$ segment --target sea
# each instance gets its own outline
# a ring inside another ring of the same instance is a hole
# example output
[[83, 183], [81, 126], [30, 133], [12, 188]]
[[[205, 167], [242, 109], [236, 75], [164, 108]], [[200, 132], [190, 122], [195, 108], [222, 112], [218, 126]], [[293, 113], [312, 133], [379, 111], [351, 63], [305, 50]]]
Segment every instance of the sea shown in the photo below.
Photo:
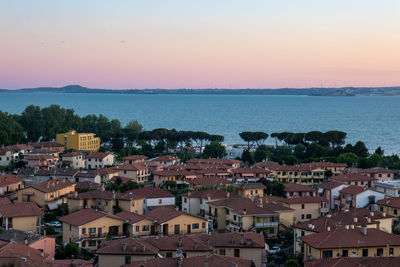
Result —
[[[0, 110], [10, 113], [20, 113], [30, 104], [46, 107], [52, 104], [57, 104], [65, 108], [73, 108], [78, 115], [83, 116], [90, 114], [102, 114], [111, 119], [119, 119], [123, 125], [132, 120], [138, 120], [145, 129], [164, 128], [182, 130], [204, 131], [213, 134], [219, 134], [225, 137], [224, 143], [229, 145], [243, 143], [239, 136], [241, 131], [262, 131], [270, 134], [274, 132], [298, 132], [338, 130], [347, 132], [347, 143], [354, 143], [360, 140], [365, 142], [370, 151], [374, 151], [379, 145], [385, 150], [385, 154], [400, 154], [400, 96], [366, 96], [344, 97], [303, 96], [232, 95], [175, 95], [149, 94], [145, 95], [137, 94], [103, 94], [19, 93], [0, 93]], [[265, 144], [274, 144], [274, 138], [268, 138]]]

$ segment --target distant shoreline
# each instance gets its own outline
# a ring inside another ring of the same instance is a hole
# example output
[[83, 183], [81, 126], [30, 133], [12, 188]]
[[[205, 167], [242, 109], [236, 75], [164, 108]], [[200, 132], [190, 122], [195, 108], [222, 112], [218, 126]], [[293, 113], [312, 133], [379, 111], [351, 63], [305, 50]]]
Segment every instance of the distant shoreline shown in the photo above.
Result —
[[400, 86], [394, 87], [354, 87], [332, 88], [306, 88], [296, 89], [292, 88], [270, 89], [130, 89], [122, 90], [118, 89], [114, 90], [108, 89], [93, 89], [84, 87], [77, 85], [70, 85], [62, 87], [48, 87], [28, 88], [11, 90], [9, 89], [0, 89], [0, 93], [68, 93], [72, 94], [77, 93], [100, 94], [119, 94], [158, 95], [162, 94], [173, 95], [261, 95], [282, 96], [286, 95], [299, 96], [400, 96]]

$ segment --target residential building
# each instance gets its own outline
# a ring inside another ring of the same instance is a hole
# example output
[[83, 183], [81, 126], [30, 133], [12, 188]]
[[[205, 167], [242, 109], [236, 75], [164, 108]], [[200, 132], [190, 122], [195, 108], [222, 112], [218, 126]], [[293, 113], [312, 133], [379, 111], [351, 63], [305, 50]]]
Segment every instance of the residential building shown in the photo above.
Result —
[[0, 225], [7, 231], [10, 229], [14, 229], [23, 231], [27, 231], [38, 232], [38, 227], [41, 223], [40, 222], [43, 211], [34, 203], [2, 203], [0, 206]]
[[392, 234], [376, 229], [363, 226], [361, 230], [357, 228], [353, 229], [338, 229], [304, 236], [300, 237], [304, 245], [304, 260], [308, 260], [326, 258], [353, 257], [361, 257], [381, 256], [385, 257], [394, 256], [400, 256], [400, 236]]
[[374, 178], [378, 181], [390, 181], [394, 179], [395, 172], [389, 169], [376, 167], [374, 168], [370, 168], [361, 170], [360, 173]]
[[377, 180], [373, 177], [367, 176], [368, 175], [356, 174], [342, 174], [344, 175], [333, 176], [332, 175], [331, 180], [352, 185], [366, 187], [370, 188], [373, 187], [373, 183]]
[[381, 199], [377, 201], [378, 209], [381, 212], [392, 216], [396, 218], [397, 221], [400, 216], [400, 197], [393, 197], [391, 198], [387, 198]]
[[295, 253], [304, 253], [304, 248], [302, 242], [299, 238], [303, 236], [328, 231], [332, 231], [336, 229], [349, 229], [360, 228], [363, 226], [367, 226], [367, 228], [375, 228], [384, 231], [388, 233], [392, 233], [393, 217], [384, 213], [378, 212], [373, 212], [367, 209], [359, 208], [354, 208], [354, 209], [338, 212], [304, 222], [300, 222], [294, 225], [293, 227], [295, 239], [295, 243], [294, 247]]
[[205, 186], [220, 187], [224, 186], [226, 187], [232, 184], [232, 182], [226, 179], [213, 177], [200, 177], [202, 178], [199, 178], [184, 180], [189, 184], [189, 188], [193, 190], [193, 189], [197, 189], [202, 187]]
[[317, 196], [317, 194], [316, 189], [312, 188], [312, 187], [294, 183], [285, 183], [284, 186], [285, 197], [288, 198], [296, 197], [309, 196]]
[[24, 159], [27, 161], [27, 166], [35, 170], [43, 169], [47, 169], [47, 170], [56, 168], [59, 159], [57, 156], [49, 154], [42, 154], [38, 155], [25, 155]]
[[265, 186], [261, 183], [249, 183], [245, 182], [245, 183], [234, 184], [231, 186], [233, 186], [237, 189], [237, 193], [241, 196], [245, 197], [250, 199], [261, 198], [264, 196], [264, 192]]
[[35, 152], [44, 152], [42, 151], [49, 152], [55, 152], [60, 153], [64, 152], [65, 148], [65, 146], [56, 142], [49, 141], [47, 142], [40, 142], [28, 143], [28, 147], [29, 146], [33, 148], [32, 151]]
[[13, 161], [18, 160], [19, 156], [18, 152], [16, 152], [9, 148], [5, 147], [0, 147], [0, 166], [9, 166], [9, 164]]
[[94, 133], [77, 133], [77, 132], [73, 130], [66, 133], [61, 133], [56, 135], [56, 142], [65, 146], [67, 150], [68, 149], [71, 149], [79, 151], [98, 151], [100, 147], [100, 138], [96, 137]]
[[37, 184], [51, 180], [62, 178], [70, 180], [72, 183], [75, 179], [75, 175], [79, 172], [77, 169], [69, 168], [53, 168], [55, 169], [48, 170], [40, 169], [35, 172], [33, 182], [35, 184]]
[[95, 169], [88, 172], [91, 173], [95, 173], [99, 175], [100, 175], [101, 181], [101, 183], [108, 183], [113, 177], [118, 176], [119, 170], [113, 167], [109, 168], [103, 168]]
[[210, 158], [206, 159], [194, 158], [189, 160], [186, 162], [192, 164], [216, 165], [225, 165], [229, 167], [229, 169], [234, 169], [239, 167], [241, 163], [241, 161], [240, 160], [232, 159], [224, 159]]
[[312, 162], [310, 163], [302, 163], [303, 166], [309, 166], [312, 168], [317, 168], [325, 170], [326, 172], [330, 172], [330, 174], [334, 175], [338, 175], [342, 174], [347, 165], [346, 163], [342, 163], [326, 162]]
[[128, 222], [123, 225], [123, 229], [124, 235], [130, 236], [133, 237], [146, 236], [155, 235], [156, 233], [155, 224], [155, 220], [144, 215], [142, 215], [132, 212], [126, 211], [122, 211], [116, 214], [116, 215], [128, 221]]
[[124, 177], [130, 178], [133, 181], [139, 183], [144, 183], [148, 182], [150, 177], [150, 173], [148, 167], [143, 163], [136, 163], [132, 164], [123, 164], [116, 167], [114, 168], [118, 171], [118, 175]]
[[81, 169], [85, 168], [85, 154], [81, 152], [69, 152], [71, 153], [66, 153], [61, 155], [62, 162], [68, 167], [76, 169]]
[[52, 267], [93, 267], [94, 265], [93, 260], [89, 261], [81, 259], [63, 259], [61, 260], [56, 260], [52, 261]]
[[262, 168], [256, 167], [252, 167], [250, 168], [240, 168], [232, 169], [233, 178], [237, 181], [256, 181], [262, 178], [267, 178], [269, 173], [270, 172]]
[[148, 159], [148, 157], [143, 155], [128, 155], [130, 156], [126, 156], [122, 158], [124, 164], [131, 164], [143, 162]]
[[165, 190], [163, 190], [159, 188], [147, 187], [146, 186], [140, 188], [129, 191], [126, 193], [132, 193], [133, 195], [138, 196], [144, 198], [144, 208], [145, 212], [152, 208], [160, 206], [175, 206], [175, 196], [169, 192]]
[[4, 175], [0, 175], [0, 195], [8, 195], [12, 193], [15, 193], [16, 191], [21, 189], [24, 188], [23, 181], [22, 179], [10, 174], [6, 174]]
[[320, 183], [325, 179], [326, 170], [321, 168], [307, 165], [280, 165], [276, 166], [270, 166], [271, 175], [274, 179], [274, 180], [286, 183], [299, 183], [305, 185], [312, 185]]
[[17, 192], [18, 198], [18, 202], [34, 202], [42, 208], [53, 210], [63, 203], [67, 201], [66, 197], [72, 194], [75, 190], [75, 184], [66, 179], [56, 179], [38, 184], [22, 189]]
[[386, 181], [376, 181], [374, 182], [374, 186], [375, 190], [384, 194], [385, 194], [386, 197], [399, 197], [400, 195], [400, 180], [388, 180]]
[[74, 195], [68, 198], [68, 207], [71, 213], [78, 210], [90, 208], [95, 209], [101, 210], [110, 213], [115, 213], [119, 211], [126, 211], [133, 212], [139, 214], [143, 214], [144, 210], [144, 204], [145, 200], [143, 197], [135, 195], [131, 193], [120, 193], [116, 192], [106, 191], [101, 187], [100, 190], [96, 190], [80, 193], [75, 192]]
[[51, 262], [47, 261], [49, 255], [46, 255], [42, 252], [29, 246], [12, 241], [11, 242], [3, 245], [0, 249], [0, 263], [5, 266], [38, 266], [43, 267], [48, 266], [48, 267], [52, 266]]
[[75, 176], [75, 182], [82, 182], [86, 181], [100, 184], [101, 182], [101, 177], [98, 173], [92, 172], [78, 172]]
[[177, 164], [181, 163], [180, 162], [180, 158], [169, 155], [164, 155], [166, 156], [161, 156], [150, 160], [153, 161], [158, 162], [160, 163], [165, 167]]
[[26, 245], [31, 248], [41, 251], [46, 255], [48, 260], [54, 259], [55, 255], [55, 238], [44, 235], [37, 234], [30, 232], [23, 231], [14, 229], [10, 229], [0, 234], [0, 240], [8, 242], [15, 242]]
[[152, 219], [156, 222], [155, 225], [155, 232], [164, 235], [182, 234], [197, 233], [208, 233], [208, 225], [207, 220], [201, 217], [197, 216], [178, 210], [171, 206], [161, 206], [154, 208], [145, 214], [146, 217]]
[[326, 207], [331, 210], [338, 210], [340, 207], [340, 195], [339, 191], [346, 187], [350, 185], [335, 181], [327, 181], [329, 182], [324, 182], [317, 185], [318, 195], [321, 197], [325, 198], [326, 203]]
[[364, 208], [372, 204], [376, 204], [377, 200], [384, 199], [385, 195], [376, 191], [370, 189], [366, 189], [359, 186], [351, 185], [344, 188], [339, 191], [340, 195], [340, 209], [346, 209], [355, 207], [358, 208]]
[[86, 181], [82, 181], [84, 182], [79, 182], [75, 184], [75, 191], [79, 193], [83, 191], [100, 190], [100, 188], [103, 188], [104, 191], [104, 185], [101, 185], [97, 183]]
[[355, 266], [370, 267], [385, 266], [400, 267], [400, 257], [376, 257], [370, 256], [372, 257], [352, 257], [330, 258], [325, 258], [314, 260], [310, 260], [305, 262], [305, 267], [320, 267], [339, 266], [343, 266], [350, 267]]
[[88, 169], [98, 169], [107, 167], [113, 165], [115, 156], [111, 153], [105, 152], [91, 152], [90, 154], [86, 155], [86, 161], [85, 161], [87, 170]]
[[102, 242], [106, 240], [107, 236], [112, 237], [123, 237], [123, 224], [128, 222], [127, 220], [107, 212], [99, 211], [92, 209], [83, 209], [67, 215], [59, 218], [59, 219], [63, 224], [62, 228], [63, 230], [63, 242], [66, 243], [74, 242], [78, 244], [80, 248], [84, 248], [94, 250], [100, 246]]

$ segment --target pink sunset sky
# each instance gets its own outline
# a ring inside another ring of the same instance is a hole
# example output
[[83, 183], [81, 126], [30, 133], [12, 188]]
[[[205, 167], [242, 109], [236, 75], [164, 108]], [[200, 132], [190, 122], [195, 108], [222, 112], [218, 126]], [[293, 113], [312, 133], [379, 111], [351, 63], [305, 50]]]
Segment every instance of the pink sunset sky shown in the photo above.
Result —
[[111, 1], [103, 0], [82, 1], [22, 0], [18, 1], [3, 1], [0, 5], [0, 88], [9, 89], [44, 86], [60, 86], [76, 84], [92, 88], [126, 89], [133, 88], [251, 88], [373, 86], [400, 86], [400, 0], [341, 0], [323, 1], [319, 0], [241, 1], [230, 0], [208, 1]]

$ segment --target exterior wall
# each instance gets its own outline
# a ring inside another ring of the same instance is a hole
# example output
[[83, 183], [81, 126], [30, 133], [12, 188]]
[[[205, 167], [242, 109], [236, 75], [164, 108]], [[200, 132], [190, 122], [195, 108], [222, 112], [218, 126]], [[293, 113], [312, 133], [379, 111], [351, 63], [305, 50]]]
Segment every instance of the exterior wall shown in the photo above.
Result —
[[368, 190], [366, 191], [361, 193], [356, 196], [356, 207], [359, 208], [359, 207], [362, 208], [366, 207], [369, 203], [369, 196], [375, 196], [375, 202], [377, 202], [379, 200], [384, 198], [385, 197], [384, 194], [370, 190]]
[[101, 159], [93, 158], [86, 159], [85, 164], [86, 162], [86, 168], [90, 169], [94, 169], [103, 168], [107, 166], [110, 166], [114, 164], [114, 155], [112, 154], [110, 154], [105, 157], [106, 158]]
[[94, 178], [84, 177], [76, 177], [75, 180], [77, 182], [82, 182], [87, 181], [96, 183], [100, 184], [101, 182], [101, 177], [98, 175], [97, 174]]
[[255, 197], [259, 197], [262, 198], [264, 194], [263, 193], [263, 188], [260, 188], [256, 189], [242, 189], [238, 190], [238, 194], [245, 197], [252, 199]]
[[63, 232], [63, 243], [68, 243], [73, 242], [77, 239], [79, 239], [79, 231], [80, 233], [79, 227], [74, 226], [67, 224], [63, 222], [62, 228]]
[[[98, 254], [99, 267], [122, 266], [125, 264], [125, 255], [112, 255], [100, 254], [99, 256]], [[131, 262], [138, 261], [142, 261], [142, 260], [155, 258], [155, 255], [131, 255]]]
[[97, 151], [100, 147], [100, 138], [96, 137], [93, 137], [96, 135], [92, 133], [78, 133], [75, 131], [71, 131], [67, 133], [56, 134], [56, 142], [60, 144], [65, 145], [67, 149], [81, 150], [86, 151]]
[[199, 215], [200, 213], [200, 199], [198, 198], [183, 197], [182, 204], [182, 210], [193, 215]]
[[45, 203], [45, 193], [42, 192], [30, 187], [19, 191], [17, 192], [18, 200], [16, 201], [21, 202], [26, 202], [23, 195], [24, 192], [31, 192], [34, 194], [30, 196], [30, 201], [35, 203], [42, 207], [44, 207]]
[[44, 254], [47, 254], [49, 259], [53, 259], [55, 255], [55, 238], [49, 237], [45, 237], [35, 242], [30, 244], [29, 247], [40, 250], [43, 250]]
[[[262, 262], [262, 255], [263, 249], [261, 248], [237, 248], [235, 249], [239, 249], [239, 254], [240, 258], [251, 260], [253, 260], [256, 266], [256, 267], [260, 267]], [[216, 247], [216, 254], [218, 255], [222, 255], [221, 253], [222, 251], [220, 250], [224, 250], [226, 256], [235, 257], [235, 252], [234, 254], [235, 248], [233, 247]]]
[[313, 192], [307, 191], [304, 191], [300, 192], [285, 192], [286, 199], [287, 198], [297, 197], [308, 196], [315, 196], [313, 197], [317, 196], [317, 195], [316, 191], [311, 191]]
[[12, 160], [14, 160], [18, 158], [19, 154], [17, 153], [8, 152], [4, 155], [0, 155], [0, 166], [8, 166]]
[[[150, 220], [145, 219], [129, 226], [128, 229], [129, 232], [131, 236], [146, 236], [151, 235], [151, 226], [154, 225], [154, 222]], [[144, 227], [148, 227], [148, 230], [142, 228]]]
[[394, 174], [389, 172], [387, 173], [382, 172], [380, 173], [372, 173], [369, 175], [379, 180], [380, 181], [389, 181], [394, 179]]
[[294, 211], [290, 210], [291, 211], [277, 211], [279, 214], [279, 223], [282, 224], [287, 227], [291, 227], [293, 225], [294, 221]]
[[0, 187], [0, 195], [1, 195], [5, 194], [9, 192], [13, 192], [19, 190], [19, 189], [23, 189], [24, 187], [22, 182], [20, 182], [18, 183], [10, 184], [6, 186], [2, 187]]
[[39, 216], [28, 216], [24, 217], [16, 217], [12, 218], [12, 228], [18, 230], [25, 231], [29, 231], [38, 232], [38, 227], [37, 229], [38, 224]]
[[68, 199], [68, 208], [70, 213], [71, 213], [78, 210], [83, 208], [83, 200], [77, 199], [70, 199], [72, 198]]
[[[293, 215], [294, 219], [294, 223], [306, 221], [320, 217], [321, 214], [320, 211], [321, 206], [320, 203], [304, 203], [304, 210], [302, 207], [303, 204], [290, 204], [289, 207], [294, 210], [294, 214]], [[307, 215], [311, 215], [311, 217], [307, 219]]]
[[175, 197], [166, 197], [164, 198], [147, 198], [146, 201], [146, 206], [149, 207], [163, 206], [170, 205], [175, 205]]
[[311, 185], [319, 183], [325, 178], [325, 170], [321, 169], [316, 169], [312, 171], [299, 171], [295, 170], [291, 171], [290, 170], [286, 171], [281, 171], [271, 170], [272, 176], [275, 177], [275, 180], [287, 183], [299, 183], [305, 185]]
[[379, 227], [380, 230], [390, 233], [392, 233], [393, 219], [394, 218], [387, 218], [378, 220], [380, 222]]
[[377, 205], [379, 206], [378, 208], [380, 212], [385, 213], [388, 215], [393, 216], [396, 218], [399, 218], [400, 216], [400, 208], [388, 207], [390, 206], [382, 205]]
[[294, 250], [295, 254], [296, 254], [304, 253], [304, 248], [303, 243], [300, 239], [301, 236], [307, 236], [305, 235], [315, 234], [315, 232], [305, 230], [297, 228], [293, 228], [295, 237], [294, 246]]
[[68, 165], [72, 168], [77, 169], [85, 168], [85, 161], [82, 154], [78, 156], [68, 157], [63, 157], [63, 161], [70, 163], [70, 165]]
[[136, 213], [141, 215], [144, 211], [144, 199], [136, 199], [138, 200], [125, 201], [121, 200], [117, 201], [119, 202], [119, 207], [124, 211], [128, 211]]
[[[330, 205], [330, 209], [335, 209], [335, 199], [339, 199], [340, 195], [339, 191], [346, 187], [348, 187], [348, 185], [344, 184], [342, 185], [341, 185], [331, 190], [331, 194], [330, 201], [331, 199]], [[336, 204], [339, 205], [339, 202]]]
[[[168, 235], [173, 235], [174, 233], [175, 225], [179, 225], [180, 234], [184, 234], [188, 233], [188, 225], [190, 225], [190, 233], [203, 233], [207, 232], [207, 220], [189, 215], [185, 214], [183, 214], [164, 223], [163, 224], [163, 225], [168, 224]], [[198, 224], [198, 229], [193, 229], [193, 224]], [[161, 233], [161, 228], [160, 231]]]

